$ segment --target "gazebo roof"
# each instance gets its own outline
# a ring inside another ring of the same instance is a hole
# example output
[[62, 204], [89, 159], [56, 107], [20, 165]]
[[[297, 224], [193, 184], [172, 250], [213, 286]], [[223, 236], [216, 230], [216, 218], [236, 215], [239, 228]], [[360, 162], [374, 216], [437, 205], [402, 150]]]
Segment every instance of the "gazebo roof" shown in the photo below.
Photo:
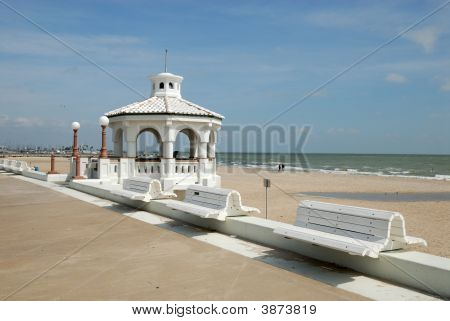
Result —
[[181, 97], [181, 84], [184, 77], [165, 72], [150, 77], [152, 84], [152, 92], [150, 98], [143, 101], [133, 103], [111, 111], [105, 114], [108, 117], [112, 117], [124, 115], [152, 115], [156, 114], [165, 115], [179, 115], [194, 116], [213, 117], [221, 120], [225, 117], [186, 100]]
[[140, 114], [144, 115], [153, 114], [167, 114], [182, 115], [203, 116], [207, 116], [222, 119], [225, 117], [198, 105], [188, 101], [182, 98], [165, 96], [153, 96], [143, 101], [136, 102], [111, 111], [105, 114], [107, 117], [111, 117], [123, 115], [135, 115]]

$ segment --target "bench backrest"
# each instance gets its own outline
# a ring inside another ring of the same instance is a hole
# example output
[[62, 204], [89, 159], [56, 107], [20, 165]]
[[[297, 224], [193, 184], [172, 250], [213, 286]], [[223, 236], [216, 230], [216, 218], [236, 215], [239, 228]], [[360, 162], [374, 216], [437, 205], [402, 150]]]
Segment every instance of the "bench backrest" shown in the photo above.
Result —
[[24, 170], [28, 168], [28, 166], [26, 162], [24, 161], [11, 160], [7, 159], [2, 159], [4, 160], [0, 160], [0, 164], [4, 167], [7, 167], [8, 170]]
[[136, 177], [132, 178], [131, 178], [123, 180], [123, 189], [126, 190], [134, 192], [142, 193], [146, 193], [150, 192], [151, 184], [153, 180], [151, 179], [140, 179]]
[[297, 216], [295, 225], [311, 229], [338, 235], [346, 236], [358, 239], [377, 242], [389, 239], [395, 240], [404, 238], [406, 234], [404, 220], [400, 213], [373, 209], [310, 201], [303, 201], [300, 205], [297, 211]]
[[233, 210], [240, 210], [241, 204], [240, 196], [237, 192], [230, 189], [217, 188], [201, 186], [191, 185], [186, 191], [184, 202], [185, 202], [205, 207], [213, 209], [222, 210], [226, 209]]
[[15, 166], [17, 169], [24, 170], [28, 167], [26, 162], [24, 161], [16, 161]]
[[217, 210], [226, 209], [229, 195], [232, 191], [227, 189], [205, 187], [201, 186], [196, 186], [194, 185], [187, 188], [184, 201], [185, 202]]
[[7, 159], [5, 160], [4, 161], [3, 166], [5, 170], [10, 171], [13, 169], [14, 161], [12, 160]]

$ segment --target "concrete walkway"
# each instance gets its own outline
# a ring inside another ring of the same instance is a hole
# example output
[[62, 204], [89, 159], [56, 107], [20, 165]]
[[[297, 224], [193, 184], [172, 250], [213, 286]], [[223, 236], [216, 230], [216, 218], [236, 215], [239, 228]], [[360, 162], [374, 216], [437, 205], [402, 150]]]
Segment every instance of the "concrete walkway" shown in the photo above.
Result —
[[355, 294], [341, 290], [264, 263], [244, 257], [171, 231], [138, 221], [110, 210], [87, 203], [54, 191], [1, 174], [0, 179], [0, 299], [7, 300], [360, 300], [364, 298]]

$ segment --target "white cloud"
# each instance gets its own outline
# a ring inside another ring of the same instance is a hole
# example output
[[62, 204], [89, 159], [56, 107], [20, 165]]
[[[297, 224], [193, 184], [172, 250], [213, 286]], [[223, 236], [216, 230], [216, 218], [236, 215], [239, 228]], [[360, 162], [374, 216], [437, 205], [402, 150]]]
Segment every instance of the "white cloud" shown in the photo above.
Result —
[[[72, 48], [84, 55], [95, 57], [99, 57], [103, 60], [108, 58], [114, 61], [121, 60], [135, 61], [137, 58], [140, 61], [146, 61], [156, 57], [156, 54], [145, 48], [145, 43], [142, 38], [131, 36], [106, 35], [84, 36], [69, 34], [58, 34], [56, 36]], [[39, 31], [28, 31], [11, 29], [9, 30], [0, 30], [0, 52], [6, 54], [35, 56], [58, 57], [76, 57], [74, 52], [70, 50], [48, 35]]]
[[429, 27], [421, 29], [413, 31], [412, 31], [406, 34], [406, 38], [421, 46], [422, 46], [426, 53], [431, 53], [434, 49], [440, 33], [439, 30], [433, 27]]
[[408, 79], [404, 76], [400, 74], [396, 73], [390, 73], [386, 76], [385, 80], [388, 82], [401, 84], [406, 82], [407, 80]]
[[15, 127], [43, 127], [45, 124], [44, 120], [39, 118], [33, 117], [18, 117], [14, 119], [13, 120], [12, 122]]
[[447, 80], [441, 85], [440, 89], [445, 92], [450, 92], [450, 80]]
[[26, 117], [18, 116], [20, 117], [11, 118], [7, 115], [3, 114], [0, 114], [0, 125], [6, 127], [17, 127], [21, 128], [26, 127], [30, 128], [33, 127], [60, 127], [63, 122], [46, 119], [44, 119], [37, 117]]
[[10, 118], [6, 115], [2, 114], [0, 114], [0, 125], [3, 126], [7, 124], [9, 119]]
[[378, 63], [368, 64], [361, 67], [366, 68], [370, 70], [370, 71], [383, 69], [387, 72], [394, 70], [411, 73], [412, 72], [435, 71], [441, 71], [450, 68], [450, 59], [436, 59], [436, 57], [428, 56], [430, 57], [423, 57], [423, 59], [410, 59], [403, 57], [402, 61], [398, 61], [383, 63]]
[[306, 15], [306, 21], [314, 25], [322, 27], [338, 27], [342, 28], [345, 27], [349, 27], [360, 24], [354, 19], [354, 17], [358, 17], [358, 15], [351, 15], [353, 14], [345, 11], [344, 12], [330, 11], [315, 11]]
[[[358, 33], [371, 33], [380, 34], [386, 36], [394, 36], [395, 30], [401, 30], [402, 26], [408, 23], [411, 19], [410, 15], [403, 11], [398, 10], [395, 6], [387, 2], [382, 4], [374, 2], [367, 3], [363, 6], [354, 5], [337, 7], [330, 9], [324, 9], [314, 10], [306, 13], [303, 19], [308, 23], [319, 27], [348, 29]], [[383, 17], [383, 22], [380, 24], [380, 17]]]

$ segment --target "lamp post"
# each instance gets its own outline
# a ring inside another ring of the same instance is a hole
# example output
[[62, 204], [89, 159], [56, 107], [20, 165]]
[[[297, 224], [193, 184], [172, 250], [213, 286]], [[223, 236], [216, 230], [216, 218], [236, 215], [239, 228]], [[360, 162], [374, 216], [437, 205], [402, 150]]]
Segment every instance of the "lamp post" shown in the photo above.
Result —
[[104, 116], [101, 116], [99, 119], [99, 125], [101, 126], [102, 130], [102, 145], [100, 154], [100, 158], [108, 158], [107, 150], [106, 145], [106, 127], [108, 126], [109, 122], [109, 121], [108, 117]]
[[80, 123], [76, 122], [72, 122], [73, 136], [73, 153], [72, 155], [75, 159], [75, 175], [72, 179], [83, 179], [83, 178], [80, 174], [80, 157], [78, 149], [78, 130], [80, 127]]
[[73, 157], [77, 157], [79, 155], [78, 148], [78, 134], [77, 134], [79, 127], [80, 129], [80, 125], [78, 122], [74, 122], [72, 123], [73, 135], [73, 151], [72, 155]]

